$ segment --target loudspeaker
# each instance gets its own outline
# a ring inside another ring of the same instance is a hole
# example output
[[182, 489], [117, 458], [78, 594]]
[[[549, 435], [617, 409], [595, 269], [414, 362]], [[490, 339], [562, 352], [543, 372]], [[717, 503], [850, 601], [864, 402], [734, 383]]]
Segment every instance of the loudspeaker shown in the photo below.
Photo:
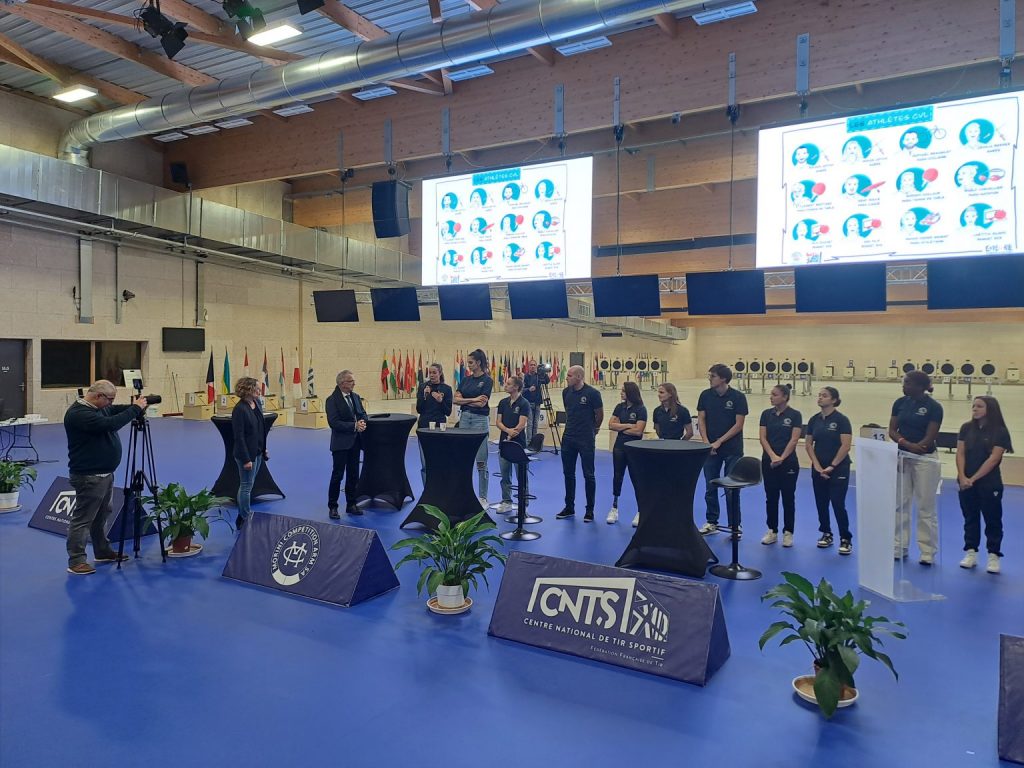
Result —
[[584, 366], [584, 353], [580, 352], [570, 352], [569, 359], [570, 357], [570, 366]]
[[409, 186], [399, 181], [393, 181], [374, 182], [372, 186], [372, 211], [376, 238], [382, 238], [398, 237], [408, 234], [410, 230], [408, 198]]
[[191, 184], [186, 163], [180, 162], [172, 162], [169, 166], [171, 180], [174, 184], [189, 187]]

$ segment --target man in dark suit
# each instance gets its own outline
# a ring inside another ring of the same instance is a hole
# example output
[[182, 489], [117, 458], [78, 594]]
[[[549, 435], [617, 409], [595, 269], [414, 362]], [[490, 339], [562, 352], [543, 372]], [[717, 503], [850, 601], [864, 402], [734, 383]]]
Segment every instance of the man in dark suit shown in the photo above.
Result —
[[328, 494], [329, 518], [339, 520], [338, 503], [341, 480], [345, 477], [346, 513], [350, 515], [363, 515], [362, 511], [355, 505], [355, 495], [359, 474], [360, 435], [367, 427], [367, 416], [360, 397], [354, 392], [355, 378], [351, 371], [344, 370], [337, 374], [335, 391], [326, 399], [326, 415], [331, 431], [330, 449], [333, 457], [333, 467]]

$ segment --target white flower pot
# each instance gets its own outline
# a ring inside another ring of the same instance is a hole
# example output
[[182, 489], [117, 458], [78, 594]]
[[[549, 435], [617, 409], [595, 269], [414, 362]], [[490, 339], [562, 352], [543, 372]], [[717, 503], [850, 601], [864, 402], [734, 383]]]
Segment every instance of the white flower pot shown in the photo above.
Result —
[[465, 601], [462, 585], [452, 586], [438, 585], [436, 597], [439, 607], [444, 608], [459, 608], [463, 606]]
[[13, 509], [18, 507], [20, 490], [15, 490], [14, 492], [8, 493], [0, 493], [0, 511]]

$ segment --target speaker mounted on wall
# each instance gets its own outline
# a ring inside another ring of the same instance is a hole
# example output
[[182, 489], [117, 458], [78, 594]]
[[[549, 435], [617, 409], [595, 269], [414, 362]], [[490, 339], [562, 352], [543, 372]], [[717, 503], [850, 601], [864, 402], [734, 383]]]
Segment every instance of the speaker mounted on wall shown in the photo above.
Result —
[[169, 165], [169, 172], [171, 180], [173, 184], [186, 187], [191, 189], [191, 183], [186, 163], [182, 162], [171, 162]]
[[388, 238], [404, 236], [410, 232], [408, 195], [410, 189], [408, 185], [398, 180], [374, 182], [372, 186], [372, 212], [376, 238]]

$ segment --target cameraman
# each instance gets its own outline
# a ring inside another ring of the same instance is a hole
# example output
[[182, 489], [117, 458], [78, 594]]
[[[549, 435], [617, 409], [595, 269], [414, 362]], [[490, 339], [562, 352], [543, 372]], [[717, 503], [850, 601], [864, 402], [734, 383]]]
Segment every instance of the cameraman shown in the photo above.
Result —
[[70, 483], [77, 494], [67, 538], [68, 572], [77, 575], [95, 574], [95, 568], [86, 561], [86, 540], [91, 537], [95, 562], [116, 562], [118, 558], [105, 533], [105, 521], [111, 510], [113, 475], [121, 462], [122, 446], [116, 432], [134, 419], [143, 415], [148, 403], [146, 397], [140, 396], [130, 405], [112, 405], [116, 395], [116, 387], [108, 380], [98, 380], [65, 413], [64, 424], [68, 442]]
[[523, 395], [531, 406], [526, 439], [529, 443], [537, 432], [539, 414], [544, 397], [544, 386], [550, 382], [546, 367], [538, 372], [538, 366], [535, 360], [531, 360], [528, 365], [528, 371], [523, 378]]

